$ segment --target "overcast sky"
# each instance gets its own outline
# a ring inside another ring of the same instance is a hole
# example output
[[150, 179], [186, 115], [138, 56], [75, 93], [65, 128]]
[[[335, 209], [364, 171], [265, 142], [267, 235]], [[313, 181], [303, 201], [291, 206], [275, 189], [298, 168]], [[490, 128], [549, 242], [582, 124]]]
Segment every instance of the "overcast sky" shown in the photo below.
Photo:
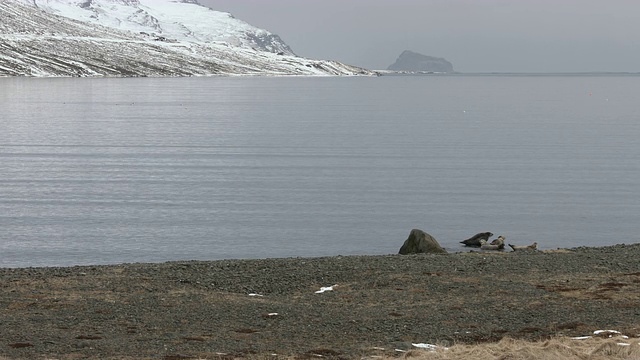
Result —
[[383, 69], [392, 64], [403, 50], [410, 50], [432, 56], [443, 57], [452, 62], [457, 72], [529, 72], [640, 71], [640, 0], [198, 0], [202, 4], [217, 10], [230, 12], [237, 18], [279, 35], [298, 55], [311, 58], [336, 60], [372, 69]]

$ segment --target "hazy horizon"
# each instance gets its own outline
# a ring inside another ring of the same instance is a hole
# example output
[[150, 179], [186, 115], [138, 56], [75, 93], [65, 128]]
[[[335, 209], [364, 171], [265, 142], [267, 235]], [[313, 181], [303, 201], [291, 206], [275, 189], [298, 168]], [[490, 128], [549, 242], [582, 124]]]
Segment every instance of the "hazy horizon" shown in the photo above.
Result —
[[371, 69], [384, 69], [395, 61], [402, 51], [409, 50], [431, 56], [442, 57], [452, 62], [457, 72], [640, 72], [640, 23], [636, 18], [640, 11], [640, 2], [629, 0], [565, 0], [558, 2], [547, 0], [530, 1], [486, 0], [481, 2], [470, 0], [355, 0], [342, 1], [274, 0], [268, 2], [256, 0], [199, 0], [200, 3], [216, 10], [230, 12], [237, 18], [279, 35], [300, 56], [318, 59], [330, 59]]

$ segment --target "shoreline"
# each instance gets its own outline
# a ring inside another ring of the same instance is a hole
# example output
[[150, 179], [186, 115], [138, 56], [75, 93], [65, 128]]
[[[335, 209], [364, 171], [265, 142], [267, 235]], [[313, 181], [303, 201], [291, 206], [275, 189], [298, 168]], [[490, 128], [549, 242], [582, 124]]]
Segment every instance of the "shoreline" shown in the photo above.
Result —
[[640, 334], [640, 244], [530, 252], [464, 252], [435, 255], [357, 255], [307, 258], [240, 259], [28, 268], [0, 268], [0, 339], [0, 355], [12, 358], [56, 357], [61, 359], [78, 357], [93, 358], [218, 358], [224, 354], [243, 357], [276, 354], [284, 356], [310, 356], [318, 352], [328, 357], [355, 358], [377, 355], [395, 356], [395, 349], [410, 350], [413, 343], [445, 344], [495, 342], [505, 337], [534, 340], [558, 336], [583, 336], [599, 329], [614, 329], [630, 335]]
[[[397, 253], [391, 253], [387, 254], [372, 254], [336, 255], [306, 256], [275, 257], [261, 258], [228, 258], [207, 260], [199, 259], [184, 259], [149, 262], [100, 263], [65, 265], [50, 265], [22, 266], [0, 266], [0, 271], [13, 269], [17, 270], [24, 269], [60, 269], [86, 267], [105, 267], [143, 265], [147, 265], [151, 266], [164, 264], [197, 262], [208, 263], [235, 261], [267, 261], [290, 260], [296, 259], [300, 260], [309, 259], [372, 257], [401, 256], [424, 256], [432, 254], [425, 254], [401, 255]], [[515, 252], [506, 246], [503, 250], [482, 250], [478, 247], [467, 247], [461, 246], [459, 251], [454, 251], [450, 248], [444, 248], [448, 253], [439, 255], [461, 255], [470, 253], [474, 253], [494, 255], [505, 255]], [[627, 246], [632, 246], [636, 243], [628, 244], [623, 243], [614, 245], [598, 246], [584, 246], [569, 248], [545, 249], [532, 251], [535, 253], [565, 253], [578, 252], [590, 249], [604, 249], [612, 247]]]

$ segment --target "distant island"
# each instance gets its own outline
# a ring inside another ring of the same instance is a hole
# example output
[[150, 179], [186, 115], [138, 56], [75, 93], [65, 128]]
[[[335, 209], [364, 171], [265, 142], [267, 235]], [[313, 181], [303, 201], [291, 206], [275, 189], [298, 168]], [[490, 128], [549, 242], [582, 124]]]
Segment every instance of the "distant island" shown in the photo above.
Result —
[[386, 69], [390, 71], [409, 72], [426, 72], [449, 73], [454, 71], [452, 63], [443, 58], [434, 57], [421, 54], [411, 51], [405, 49], [395, 62]]

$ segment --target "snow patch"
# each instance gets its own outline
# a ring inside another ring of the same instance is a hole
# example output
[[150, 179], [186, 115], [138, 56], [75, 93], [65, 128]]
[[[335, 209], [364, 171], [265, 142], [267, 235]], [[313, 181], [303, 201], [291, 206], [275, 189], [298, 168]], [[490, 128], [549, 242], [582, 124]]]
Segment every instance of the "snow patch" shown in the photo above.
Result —
[[334, 286], [325, 287], [321, 287], [321, 289], [317, 291], [314, 292], [316, 293], [322, 293], [328, 291], [332, 291], [335, 289], [333, 288], [337, 286], [338, 285], [332, 285]]

